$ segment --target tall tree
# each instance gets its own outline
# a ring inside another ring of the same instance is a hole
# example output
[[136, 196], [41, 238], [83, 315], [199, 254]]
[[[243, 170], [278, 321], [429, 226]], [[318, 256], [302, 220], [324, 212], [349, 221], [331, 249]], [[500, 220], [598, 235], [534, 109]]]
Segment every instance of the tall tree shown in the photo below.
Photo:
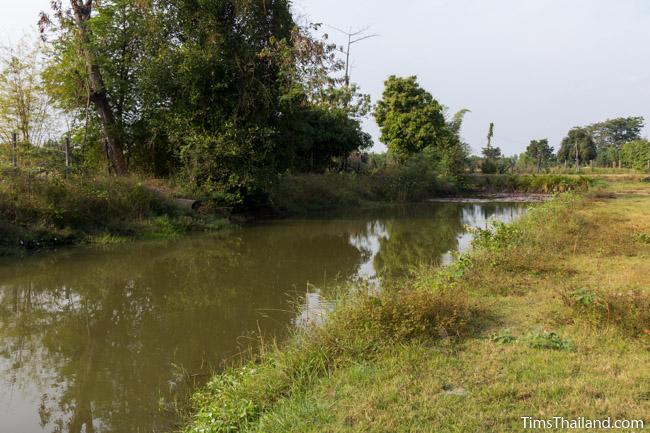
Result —
[[554, 153], [553, 147], [549, 146], [548, 139], [543, 139], [539, 140], [531, 140], [531, 141], [526, 150], [525, 154], [530, 160], [535, 162], [537, 172], [539, 173], [542, 167], [546, 167], [553, 157]]
[[491, 143], [494, 136], [494, 124], [492, 121], [489, 125], [488, 133], [487, 138], [487, 149], [490, 149], [491, 147]]
[[48, 129], [53, 129], [49, 123], [51, 119], [52, 109], [49, 98], [44, 89], [41, 77], [42, 65], [39, 46], [31, 43], [26, 40], [23, 40], [13, 47], [3, 47], [0, 52], [0, 141], [9, 142], [13, 133], [19, 133], [20, 141], [26, 145], [41, 145], [48, 137]]
[[492, 121], [489, 125], [487, 137], [487, 146], [482, 149], [483, 159], [481, 166], [481, 172], [488, 174], [492, 174], [505, 171], [507, 165], [501, 164], [503, 156], [500, 148], [491, 146], [494, 135], [494, 124]]
[[575, 161], [577, 166], [586, 162], [592, 160], [596, 157], [596, 147], [590, 131], [586, 128], [579, 127], [575, 127], [568, 132], [567, 136], [563, 139], [557, 155], [559, 161], [566, 162]]
[[643, 170], [650, 171], [650, 141], [644, 139], [636, 140], [625, 143], [621, 148], [621, 159], [624, 166], [638, 170]]
[[374, 116], [381, 130], [380, 140], [385, 143], [390, 151], [402, 159], [419, 152], [430, 146], [435, 147], [443, 144], [449, 133], [444, 115], [443, 106], [428, 92], [419, 86], [417, 82], [417, 77], [413, 76], [403, 78], [390, 75], [386, 82], [382, 98], [377, 104], [374, 112]]
[[91, 21], [93, 17], [94, 0], [70, 0], [70, 9], [65, 9], [60, 0], [51, 2], [58, 23], [54, 24], [46, 14], [41, 15], [40, 25], [42, 33], [49, 27], [54, 25], [57, 32], [60, 44], [77, 46], [85, 67], [83, 75], [89, 102], [93, 105], [101, 124], [104, 136], [110, 149], [110, 153], [115, 170], [118, 175], [123, 175], [127, 173], [127, 166], [124, 154], [124, 146], [122, 132], [114, 108], [111, 104], [96, 52], [93, 48], [92, 38]]
[[645, 123], [645, 119], [639, 116], [637, 117], [622, 117], [612, 119], [586, 126], [593, 138], [596, 149], [598, 162], [605, 165], [615, 162], [620, 162], [620, 156], [621, 146], [627, 142], [641, 139], [641, 132]]

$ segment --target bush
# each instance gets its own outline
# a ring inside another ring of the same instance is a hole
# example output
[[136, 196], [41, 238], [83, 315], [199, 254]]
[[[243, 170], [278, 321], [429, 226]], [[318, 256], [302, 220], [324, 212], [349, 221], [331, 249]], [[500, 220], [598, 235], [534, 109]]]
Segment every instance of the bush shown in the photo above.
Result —
[[507, 174], [509, 175], [487, 176], [472, 176], [473, 188], [487, 192], [529, 193], [542, 193], [546, 194], [567, 192], [570, 191], [584, 191], [588, 190], [596, 185], [596, 181], [592, 178], [584, 176], [574, 176], [549, 174], [535, 175], [521, 175]]
[[578, 316], [584, 318], [594, 325], [613, 325], [634, 336], [644, 335], [650, 328], [650, 293], [639, 289], [612, 293], [607, 291], [582, 289], [575, 291], [563, 293], [564, 302], [574, 310]]
[[442, 194], [453, 193], [459, 189], [459, 181], [454, 178], [447, 178], [437, 173], [425, 159], [413, 158], [403, 164], [388, 166], [375, 173], [338, 173], [287, 175], [280, 178], [270, 195], [270, 200], [273, 206], [281, 210], [295, 213], [310, 212], [354, 206], [367, 202], [399, 203], [420, 201]]
[[5, 252], [12, 248], [33, 249], [81, 241], [87, 239], [102, 239], [102, 235], [129, 236], [142, 233], [156, 237], [174, 236], [198, 223], [191, 218], [184, 217], [185, 212], [134, 178], [92, 178], [81, 176], [62, 177], [58, 176], [37, 176], [7, 169], [0, 179], [0, 234], [0, 246], [5, 248]]
[[621, 162], [627, 167], [642, 171], [650, 171], [650, 141], [646, 140], [636, 140], [623, 144], [621, 151]]
[[534, 330], [524, 337], [524, 342], [530, 347], [536, 349], [565, 350], [570, 350], [573, 348], [573, 344], [569, 341], [563, 338], [555, 332], [549, 332], [538, 330]]

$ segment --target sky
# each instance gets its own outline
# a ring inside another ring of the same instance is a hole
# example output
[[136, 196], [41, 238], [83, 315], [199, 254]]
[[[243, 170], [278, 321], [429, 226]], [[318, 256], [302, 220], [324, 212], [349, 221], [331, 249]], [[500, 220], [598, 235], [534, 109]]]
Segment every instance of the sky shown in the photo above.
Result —
[[[523, 152], [531, 139], [547, 138], [556, 149], [569, 128], [621, 116], [644, 116], [650, 123], [650, 0], [644, 0], [333, 0], [293, 0], [294, 11], [302, 19], [344, 29], [371, 27], [369, 32], [381, 35], [352, 46], [352, 79], [376, 102], [381, 96], [385, 79], [390, 75], [406, 76], [417, 75], [420, 84], [452, 113], [464, 107], [472, 111], [466, 117], [462, 132], [463, 137], [477, 153], [485, 145], [489, 122], [495, 122], [495, 143], [508, 155]], [[0, 17], [0, 41], [7, 43], [34, 29], [38, 13], [48, 7], [50, 0], [23, 0], [19, 2], [7, 2]], [[373, 135], [376, 150], [385, 149], [379, 141], [378, 127], [371, 117], [364, 122], [364, 128]], [[341, 44], [346, 38], [330, 28], [330, 39]], [[650, 136], [650, 127], [644, 133]]]

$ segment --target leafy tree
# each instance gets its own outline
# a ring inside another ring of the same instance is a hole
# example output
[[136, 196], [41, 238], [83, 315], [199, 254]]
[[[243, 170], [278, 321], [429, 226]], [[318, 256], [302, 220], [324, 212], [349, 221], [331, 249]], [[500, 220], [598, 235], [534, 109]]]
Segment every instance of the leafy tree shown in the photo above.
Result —
[[402, 159], [419, 152], [430, 146], [434, 147], [441, 146], [449, 136], [450, 132], [445, 119], [443, 106], [436, 101], [430, 93], [420, 87], [415, 76], [405, 77], [390, 76], [386, 82], [382, 98], [377, 104], [374, 112], [374, 116], [381, 130], [381, 141], [387, 145], [388, 149]]
[[83, 89], [87, 95], [88, 105], [92, 104], [94, 108], [110, 151], [113, 166], [118, 174], [123, 175], [127, 173], [127, 166], [124, 154], [124, 143], [119, 121], [115, 108], [115, 103], [110, 98], [102, 69], [102, 64], [98, 57], [97, 45], [93, 39], [92, 22], [98, 18], [94, 12], [97, 5], [93, 0], [70, 0], [70, 8], [64, 7], [62, 1], [52, 1], [52, 6], [56, 20], [52, 21], [48, 15], [42, 14], [39, 24], [42, 32], [49, 28], [56, 33], [56, 44], [60, 49], [62, 54], [67, 53], [69, 57], [75, 50], [79, 55], [77, 61], [69, 64], [75, 67], [71, 73], [81, 78], [77, 80], [80, 86], [76, 93], [82, 93]]
[[597, 159], [600, 164], [606, 165], [619, 160], [619, 156], [622, 145], [627, 142], [641, 139], [641, 132], [645, 123], [644, 117], [622, 117], [608, 120], [590, 125], [586, 128], [590, 131], [596, 147], [597, 155]]
[[372, 143], [370, 135], [362, 131], [359, 122], [355, 119], [349, 117], [345, 110], [339, 109], [328, 109], [317, 106], [300, 108], [286, 117], [286, 121], [280, 129], [279, 138], [285, 145], [278, 151], [287, 157], [282, 159], [285, 165], [279, 162], [279, 166], [301, 172], [321, 172], [329, 168], [335, 159], [344, 162], [353, 151], [369, 148]]
[[462, 127], [463, 122], [465, 115], [471, 112], [469, 109], [464, 108], [457, 111], [454, 115], [452, 119], [449, 123], [449, 128], [451, 132], [458, 136]]
[[41, 78], [42, 64], [40, 60], [41, 49], [38, 45], [32, 44], [23, 39], [16, 47], [4, 47], [0, 55], [0, 141], [9, 142], [13, 133], [18, 133], [19, 140], [25, 145], [41, 145], [52, 136], [51, 132], [53, 128], [51, 120], [53, 113], [49, 98], [44, 89]]
[[560, 148], [557, 155], [558, 161], [565, 162], [575, 161], [579, 165], [588, 161], [593, 160], [596, 156], [596, 147], [589, 129], [580, 127], [572, 128], [567, 135], [562, 141]]
[[347, 158], [352, 152], [369, 148], [372, 143], [370, 135], [361, 130], [360, 120], [370, 112], [370, 96], [360, 93], [357, 84], [346, 82], [345, 76], [341, 76], [344, 64], [337, 56], [337, 46], [329, 43], [326, 36], [318, 40], [310, 35], [311, 29], [319, 29], [318, 24], [302, 28], [296, 27], [293, 32], [291, 46], [284, 52], [289, 54], [289, 60], [282, 69], [287, 76], [286, 89], [281, 98], [281, 108], [282, 114], [278, 131], [278, 170], [309, 171], [322, 171], [331, 167], [334, 161], [338, 161], [339, 166], [344, 165]]
[[490, 123], [487, 138], [487, 146], [482, 149], [483, 159], [481, 166], [481, 171], [487, 174], [502, 173], [507, 170], [507, 164], [502, 163], [503, 156], [500, 147], [492, 147], [492, 141], [494, 134], [494, 123]]
[[627, 142], [621, 146], [621, 160], [624, 166], [636, 169], [637, 170], [650, 170], [650, 141], [644, 139]]
[[[343, 159], [352, 151], [369, 146], [370, 137], [361, 131], [359, 119], [369, 112], [370, 100], [353, 84], [343, 86], [343, 78], [336, 76], [342, 67], [333, 44], [313, 38], [308, 31], [318, 26], [302, 28], [295, 25], [288, 0], [271, 0], [256, 2], [241, 0], [196, 1], [192, 0], [106, 0], [95, 6], [93, 14], [84, 24], [84, 49], [91, 53], [103, 81], [103, 87], [113, 118], [113, 131], [118, 131], [129, 166], [158, 175], [177, 174], [189, 188], [205, 198], [236, 204], [263, 198], [277, 172], [287, 170], [324, 170], [334, 158]], [[86, 61], [78, 61], [79, 40], [68, 36], [79, 29], [59, 7], [59, 26], [49, 74], [50, 89], [62, 106], [73, 112], [85, 126], [76, 135], [92, 139], [104, 117], [87, 113], [88, 102], [93, 91]]]
[[540, 140], [532, 140], [528, 146], [525, 153], [526, 157], [535, 162], [537, 172], [540, 172], [542, 167], [546, 168], [548, 164], [553, 158], [554, 154], [554, 150], [548, 143], [548, 139], [544, 139]]

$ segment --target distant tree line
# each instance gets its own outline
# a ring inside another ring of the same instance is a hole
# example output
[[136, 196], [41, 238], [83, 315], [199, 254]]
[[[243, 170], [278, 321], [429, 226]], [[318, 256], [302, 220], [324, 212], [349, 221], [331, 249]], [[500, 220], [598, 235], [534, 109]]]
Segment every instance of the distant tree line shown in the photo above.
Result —
[[650, 170], [650, 142], [641, 136], [645, 121], [643, 117], [628, 117], [611, 119], [586, 126], [572, 128], [562, 140], [556, 153], [547, 139], [531, 140], [524, 153], [511, 157], [503, 156], [500, 148], [491, 145], [494, 125], [490, 124], [487, 147], [483, 149], [481, 158], [474, 165], [475, 170], [479, 166], [484, 173], [503, 173], [514, 170], [523, 171], [543, 171], [557, 165], [578, 169], [583, 166], [622, 168], [641, 170]]

